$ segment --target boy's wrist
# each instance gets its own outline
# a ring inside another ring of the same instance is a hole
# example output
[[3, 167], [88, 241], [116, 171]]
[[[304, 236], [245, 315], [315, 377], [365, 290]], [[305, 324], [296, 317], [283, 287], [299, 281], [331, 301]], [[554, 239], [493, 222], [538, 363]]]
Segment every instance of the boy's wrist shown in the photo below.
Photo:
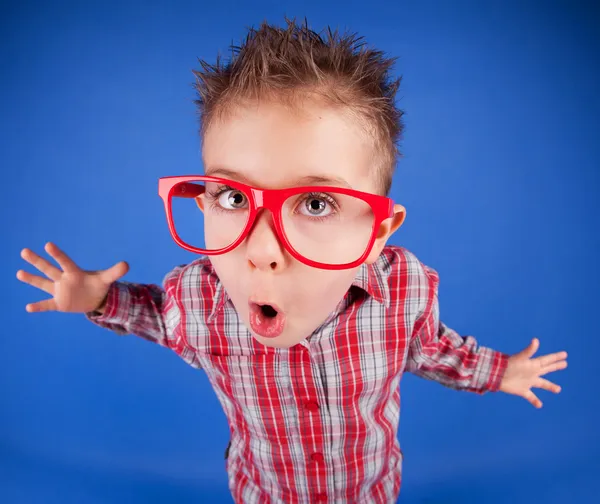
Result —
[[108, 292], [103, 299], [100, 305], [94, 310], [93, 311], [94, 314], [102, 315], [104, 312], [108, 298]]

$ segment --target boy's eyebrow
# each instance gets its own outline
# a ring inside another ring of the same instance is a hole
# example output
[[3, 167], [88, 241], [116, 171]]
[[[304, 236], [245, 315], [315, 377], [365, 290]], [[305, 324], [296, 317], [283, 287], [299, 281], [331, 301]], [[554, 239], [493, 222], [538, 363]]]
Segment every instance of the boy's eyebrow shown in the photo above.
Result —
[[[321, 184], [325, 185], [340, 186], [352, 189], [350, 184], [342, 178], [338, 177], [331, 177], [319, 175], [308, 175], [299, 178], [294, 181], [293, 186], [312, 185], [316, 185]], [[220, 167], [214, 169], [208, 168], [205, 172], [205, 176], [214, 176], [236, 180], [249, 185], [256, 185], [244, 175], [228, 168]]]

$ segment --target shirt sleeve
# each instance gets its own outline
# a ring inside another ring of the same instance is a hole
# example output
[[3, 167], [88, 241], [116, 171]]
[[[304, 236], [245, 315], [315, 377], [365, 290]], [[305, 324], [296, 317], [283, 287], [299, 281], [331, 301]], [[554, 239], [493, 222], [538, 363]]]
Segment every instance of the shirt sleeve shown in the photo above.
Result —
[[438, 284], [440, 280], [436, 271], [425, 266], [428, 282], [425, 310], [416, 321], [410, 343], [406, 370], [424, 378], [436, 381], [450, 388], [469, 391], [481, 394], [490, 391], [497, 391], [505, 371], [509, 355], [479, 345], [473, 336], [461, 336], [439, 320]]
[[86, 318], [98, 326], [111, 330], [119, 335], [133, 334], [166, 347], [176, 350], [181, 341], [179, 328], [181, 318], [176, 293], [179, 274], [183, 267], [178, 267], [165, 276], [163, 283], [164, 288], [153, 284], [135, 284], [127, 282], [116, 282], [111, 285], [108, 292], [104, 313], [90, 312], [85, 314]]

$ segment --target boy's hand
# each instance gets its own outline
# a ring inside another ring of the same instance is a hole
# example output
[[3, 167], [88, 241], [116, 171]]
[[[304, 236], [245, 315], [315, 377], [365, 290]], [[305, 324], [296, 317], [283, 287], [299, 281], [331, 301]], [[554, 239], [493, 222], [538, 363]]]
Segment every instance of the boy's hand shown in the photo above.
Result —
[[103, 307], [110, 285], [128, 272], [130, 266], [125, 262], [120, 262], [108, 269], [101, 271], [85, 271], [81, 269], [63, 252], [55, 244], [47, 243], [45, 247], [46, 252], [60, 265], [62, 271], [45, 259], [28, 249], [22, 249], [21, 257], [45, 274], [47, 278], [31, 274], [22, 270], [17, 271], [17, 278], [23, 282], [38, 288], [50, 294], [52, 298], [26, 305], [27, 312], [39, 312], [53, 310], [62, 312], [85, 313], [100, 309]]
[[556, 393], [562, 391], [559, 386], [542, 377], [544, 374], [567, 368], [567, 353], [563, 351], [534, 358], [531, 358], [539, 348], [539, 340], [535, 337], [527, 348], [509, 358], [507, 367], [499, 389], [503, 392], [523, 397], [531, 403], [535, 408], [542, 408], [542, 403], [532, 391], [532, 387], [541, 388]]

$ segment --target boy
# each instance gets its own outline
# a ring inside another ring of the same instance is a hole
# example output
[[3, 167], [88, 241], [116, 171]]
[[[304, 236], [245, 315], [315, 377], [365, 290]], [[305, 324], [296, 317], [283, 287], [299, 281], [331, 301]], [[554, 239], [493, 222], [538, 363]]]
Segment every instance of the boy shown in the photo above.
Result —
[[[399, 381], [406, 370], [454, 388], [481, 393], [498, 390], [523, 397], [539, 408], [542, 404], [530, 389], [535, 386], [557, 393], [561, 389], [541, 376], [566, 367], [565, 351], [532, 359], [539, 341], [512, 357], [478, 345], [473, 337], [461, 337], [439, 320], [438, 275], [404, 248], [385, 245], [404, 220], [405, 209], [387, 198], [397, 156], [396, 143], [402, 133], [401, 113], [393, 102], [400, 81], [389, 81], [388, 73], [393, 61], [359, 43], [359, 39], [330, 33], [326, 39], [290, 20], [285, 30], [265, 24], [251, 32], [228, 65], [203, 63], [196, 73], [205, 176], [165, 177], [158, 183], [171, 232], [177, 244], [202, 256], [188, 265], [177, 267], [164, 278], [164, 288], [119, 281], [129, 268], [124, 261], [103, 272], [84, 272], [53, 244], [45, 246], [62, 270], [25, 248], [21, 256], [48, 276], [44, 278], [19, 271], [16, 277], [51, 294], [53, 298], [26, 306], [29, 312], [52, 310], [84, 313], [92, 322], [121, 334], [133, 333], [172, 349], [192, 366], [204, 369], [227, 415], [232, 434], [226, 462], [232, 496], [239, 503], [395, 502], [400, 491], [402, 455], [396, 435], [400, 414]], [[203, 215], [204, 237], [198, 231], [197, 215]]]

